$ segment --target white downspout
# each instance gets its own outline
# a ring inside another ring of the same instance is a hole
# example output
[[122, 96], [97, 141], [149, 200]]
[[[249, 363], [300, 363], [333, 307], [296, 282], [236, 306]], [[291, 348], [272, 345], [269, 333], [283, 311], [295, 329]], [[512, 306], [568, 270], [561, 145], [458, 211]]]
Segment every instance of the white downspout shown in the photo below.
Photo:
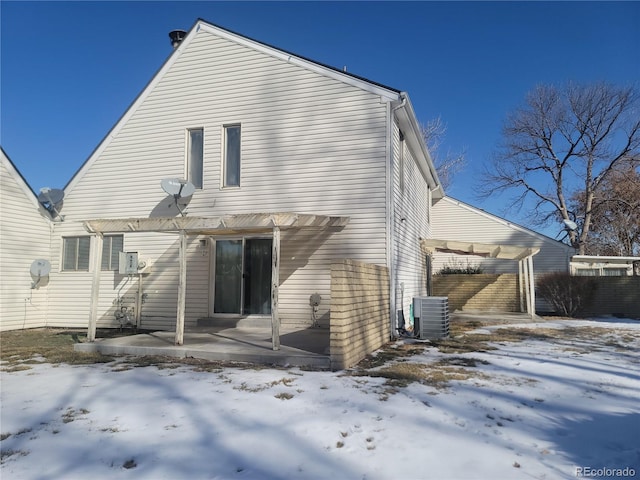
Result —
[[397, 338], [396, 325], [396, 288], [397, 282], [396, 278], [395, 257], [395, 210], [393, 200], [393, 177], [394, 167], [393, 144], [393, 134], [394, 117], [395, 111], [406, 105], [406, 98], [400, 93], [401, 102], [397, 105], [392, 107], [391, 103], [387, 103], [389, 114], [387, 126], [387, 156], [388, 160], [387, 165], [387, 205], [389, 210], [387, 217], [387, 267], [389, 272], [390, 284], [390, 338]]

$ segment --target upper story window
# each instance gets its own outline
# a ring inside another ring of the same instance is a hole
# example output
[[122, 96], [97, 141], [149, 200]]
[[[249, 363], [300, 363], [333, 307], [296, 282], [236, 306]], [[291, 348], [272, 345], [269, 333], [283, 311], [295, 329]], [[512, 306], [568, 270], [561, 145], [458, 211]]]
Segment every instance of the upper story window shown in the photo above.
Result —
[[106, 270], [113, 271], [119, 269], [119, 255], [123, 250], [123, 235], [115, 235], [111, 236], [105, 236], [103, 240], [103, 246], [101, 264], [101, 270]]
[[202, 128], [188, 129], [187, 150], [187, 178], [197, 189], [203, 189], [203, 130]]
[[223, 165], [223, 187], [240, 186], [241, 153], [241, 125], [224, 125], [224, 142]]
[[89, 271], [90, 237], [88, 236], [79, 236], [77, 237], [67, 237], [63, 239], [63, 254], [62, 271]]

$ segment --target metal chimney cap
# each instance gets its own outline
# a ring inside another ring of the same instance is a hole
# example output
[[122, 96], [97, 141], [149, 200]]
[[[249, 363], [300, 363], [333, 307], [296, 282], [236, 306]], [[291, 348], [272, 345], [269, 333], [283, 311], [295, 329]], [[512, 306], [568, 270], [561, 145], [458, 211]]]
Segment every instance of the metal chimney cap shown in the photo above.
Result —
[[175, 49], [180, 44], [185, 37], [187, 32], [183, 30], [174, 30], [169, 33], [169, 35], [172, 45]]

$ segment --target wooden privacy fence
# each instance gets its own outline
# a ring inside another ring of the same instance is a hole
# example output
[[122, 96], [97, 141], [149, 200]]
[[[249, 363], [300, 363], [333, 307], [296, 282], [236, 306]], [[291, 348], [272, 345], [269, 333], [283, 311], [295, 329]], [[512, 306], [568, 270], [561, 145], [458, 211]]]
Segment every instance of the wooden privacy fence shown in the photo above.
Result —
[[379, 348], [390, 340], [390, 286], [388, 268], [346, 259], [331, 263], [331, 301], [330, 324], [330, 348], [332, 369], [337, 370], [352, 367], [368, 354]]
[[595, 292], [591, 302], [586, 307], [584, 314], [589, 316], [606, 315], [612, 315], [640, 319], [640, 276], [605, 276], [601, 277], [590, 277], [596, 284]]

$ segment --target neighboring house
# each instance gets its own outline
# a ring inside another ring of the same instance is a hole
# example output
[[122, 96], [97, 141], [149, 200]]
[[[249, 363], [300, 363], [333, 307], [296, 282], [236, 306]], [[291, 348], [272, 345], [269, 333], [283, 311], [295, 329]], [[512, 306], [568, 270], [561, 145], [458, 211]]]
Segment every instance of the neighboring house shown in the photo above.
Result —
[[[533, 256], [533, 271], [535, 275], [547, 272], [568, 272], [570, 257], [576, 253], [574, 248], [561, 242], [516, 224], [450, 197], [443, 197], [432, 206], [432, 238], [465, 242], [474, 242], [507, 246], [520, 246], [530, 248], [539, 248], [539, 252]], [[478, 266], [486, 273], [518, 273], [518, 263], [510, 259], [488, 258], [478, 256], [435, 252], [432, 269], [435, 274], [447, 266]]]
[[[198, 20], [154, 77], [64, 189], [64, 220], [51, 222], [51, 249], [45, 241], [42, 246], [50, 258], [48, 326], [85, 327], [90, 317], [101, 327], [118, 326], [117, 313], [125, 307], [143, 328], [173, 330], [177, 324], [194, 325], [201, 318], [254, 316], [268, 323], [273, 314], [282, 324], [311, 324], [310, 295], [320, 294], [317, 317], [326, 323], [331, 307], [331, 261], [345, 258], [387, 267], [390, 273], [390, 315], [402, 306], [408, 310], [412, 297], [425, 294], [425, 258], [418, 240], [431, 236], [430, 213], [432, 200], [444, 195], [407, 94], [272, 47]], [[177, 202], [161, 188], [162, 180], [186, 178], [196, 187], [192, 197]], [[136, 252], [146, 265], [143, 275], [119, 274], [119, 251]]]
[[0, 330], [5, 330], [40, 327], [47, 325], [48, 305], [48, 278], [34, 278], [30, 272], [32, 263], [36, 260], [50, 258], [50, 220], [47, 213], [41, 208], [36, 196], [3, 149], [0, 148], [0, 320]]
[[[432, 272], [439, 273], [446, 267], [461, 269], [478, 267], [484, 274], [494, 274], [496, 280], [477, 277], [456, 282], [451, 278], [440, 284], [438, 291], [447, 291], [452, 308], [512, 311], [526, 311], [531, 314], [542, 311], [551, 311], [551, 307], [541, 298], [535, 295], [536, 276], [549, 272], [569, 272], [569, 258], [575, 253], [575, 248], [449, 197], [443, 197], [432, 206], [432, 238], [422, 242], [431, 246]], [[515, 274], [517, 279], [510, 280], [508, 275], [498, 278], [495, 274]]]
[[571, 274], [578, 276], [640, 276], [640, 257], [606, 256], [574, 255], [571, 259]]

